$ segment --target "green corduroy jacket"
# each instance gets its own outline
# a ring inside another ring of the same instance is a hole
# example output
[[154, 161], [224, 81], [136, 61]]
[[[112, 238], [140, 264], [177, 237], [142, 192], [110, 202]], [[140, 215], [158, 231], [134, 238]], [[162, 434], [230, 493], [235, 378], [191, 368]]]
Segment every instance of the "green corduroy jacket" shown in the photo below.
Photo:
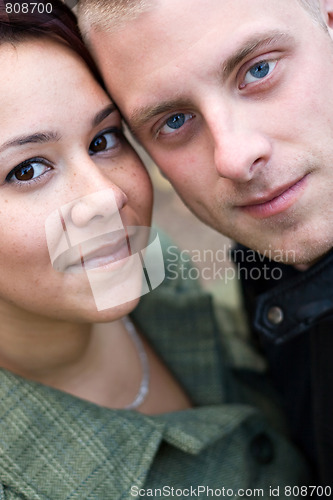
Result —
[[[211, 298], [192, 282], [173, 280], [167, 275], [163, 285], [142, 299], [132, 316], [155, 349], [193, 401], [194, 408], [184, 411], [154, 416], [146, 416], [134, 411], [107, 409], [54, 389], [21, 378], [4, 370], [0, 370], [0, 499], [59, 500], [73, 499], [110, 500], [141, 498], [207, 498], [240, 497], [245, 490], [258, 490], [257, 496], [268, 499], [272, 488], [276, 498], [294, 498], [285, 487], [306, 484], [309, 478], [307, 469], [301, 457], [274, 428], [278, 419], [270, 425], [266, 419], [275, 414], [275, 407], [267, 395], [266, 382], [260, 383], [262, 375], [249, 367], [232, 369], [232, 358], [217, 323]], [[253, 405], [262, 406], [267, 417]], [[230, 323], [225, 327], [230, 331]]]

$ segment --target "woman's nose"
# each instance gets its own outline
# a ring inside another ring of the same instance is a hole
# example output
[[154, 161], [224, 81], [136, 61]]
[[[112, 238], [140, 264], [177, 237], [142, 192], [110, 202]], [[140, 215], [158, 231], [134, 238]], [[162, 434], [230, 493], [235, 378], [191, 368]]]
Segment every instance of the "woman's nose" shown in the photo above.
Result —
[[71, 203], [70, 216], [72, 224], [79, 228], [83, 228], [93, 224], [110, 223], [112, 219], [113, 221], [120, 220], [120, 212], [123, 209], [127, 202], [127, 197], [123, 191], [116, 185], [112, 185], [112, 187], [94, 192], [85, 196], [83, 196], [75, 200]]
[[121, 216], [121, 211], [127, 202], [127, 198], [123, 191], [115, 186], [83, 196], [73, 201], [61, 209], [63, 221], [70, 246], [74, 246], [103, 235], [117, 232], [118, 236], [122, 234], [125, 236], [126, 231]]

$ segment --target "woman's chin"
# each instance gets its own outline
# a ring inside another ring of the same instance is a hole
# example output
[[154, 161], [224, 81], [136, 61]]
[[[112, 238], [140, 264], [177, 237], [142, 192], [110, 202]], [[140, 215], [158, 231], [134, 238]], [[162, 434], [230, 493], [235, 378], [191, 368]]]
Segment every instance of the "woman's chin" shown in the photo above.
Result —
[[140, 297], [122, 304], [101, 310], [97, 310], [96, 305], [93, 299], [88, 300], [72, 306], [71, 311], [67, 312], [63, 312], [62, 316], [64, 320], [70, 321], [80, 323], [105, 323], [115, 321], [120, 319], [133, 311], [140, 301]]

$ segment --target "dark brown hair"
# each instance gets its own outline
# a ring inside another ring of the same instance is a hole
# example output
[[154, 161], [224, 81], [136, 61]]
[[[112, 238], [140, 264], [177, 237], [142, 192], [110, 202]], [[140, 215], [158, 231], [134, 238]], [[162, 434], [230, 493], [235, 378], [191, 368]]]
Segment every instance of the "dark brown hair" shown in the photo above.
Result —
[[[48, 0], [42, 3], [52, 6], [52, 9], [48, 8], [49, 13], [44, 8], [42, 13], [38, 12], [36, 8], [32, 13], [31, 4], [25, 0], [14, 0], [11, 5], [18, 4], [17, 13], [13, 12], [7, 13], [6, 8], [7, 0], [0, 0], [0, 45], [7, 42], [15, 45], [30, 39], [44, 37], [57, 39], [65, 43], [84, 60], [98, 82], [103, 85], [99, 72], [88, 50], [82, 40], [77, 24], [76, 18], [72, 11], [60, 0]], [[29, 5], [28, 12], [23, 13], [23, 4]]]

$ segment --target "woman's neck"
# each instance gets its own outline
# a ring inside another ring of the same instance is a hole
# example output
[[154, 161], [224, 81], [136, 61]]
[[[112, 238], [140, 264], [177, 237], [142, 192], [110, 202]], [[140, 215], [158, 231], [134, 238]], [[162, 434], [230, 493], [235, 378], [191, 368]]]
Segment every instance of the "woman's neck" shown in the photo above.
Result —
[[24, 312], [19, 313], [8, 307], [3, 307], [0, 301], [0, 366], [20, 376], [55, 388], [98, 404], [115, 408], [123, 408], [134, 399], [142, 377], [142, 369], [137, 351], [121, 320], [97, 325], [72, 323], [44, 318]]
[[[138, 351], [121, 320], [97, 325], [72, 323], [38, 317], [27, 313], [18, 314], [9, 308], [4, 308], [0, 300], [0, 366], [20, 376], [69, 393], [97, 404], [111, 408], [123, 408], [132, 403], [138, 393], [143, 376], [142, 367]], [[149, 370], [151, 374], [151, 380], [148, 397], [138, 410], [150, 414], [181, 410], [190, 407], [190, 401], [168, 371], [144, 341], [145, 349], [148, 356]]]
[[26, 377], [36, 379], [41, 378], [75, 364], [84, 357], [91, 341], [92, 325], [66, 322], [42, 317], [23, 311], [18, 311], [0, 303], [0, 366]]

